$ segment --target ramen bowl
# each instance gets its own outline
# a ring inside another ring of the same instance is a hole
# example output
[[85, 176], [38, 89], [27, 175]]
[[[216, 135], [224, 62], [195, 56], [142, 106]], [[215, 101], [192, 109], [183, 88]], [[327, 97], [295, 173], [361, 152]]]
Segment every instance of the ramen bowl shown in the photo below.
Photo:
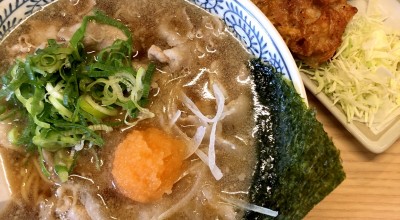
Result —
[[[283, 73], [285, 77], [291, 81], [296, 90], [306, 103], [306, 93], [297, 67], [292, 56], [280, 35], [260, 10], [249, 1], [240, 0], [217, 0], [213, 1], [203, 0], [193, 0], [189, 2], [210, 13], [221, 19], [226, 25], [229, 30], [249, 53], [265, 62], [270, 64], [279, 72]], [[0, 1], [1, 17], [0, 39], [4, 39], [17, 27], [35, 13], [45, 9], [52, 4], [57, 4], [57, 1], [44, 0], [20, 1]], [[7, 180], [7, 171], [0, 173], [0, 204], [4, 204], [10, 200], [11, 192], [9, 184]], [[2, 166], [1, 170], [5, 170]]]

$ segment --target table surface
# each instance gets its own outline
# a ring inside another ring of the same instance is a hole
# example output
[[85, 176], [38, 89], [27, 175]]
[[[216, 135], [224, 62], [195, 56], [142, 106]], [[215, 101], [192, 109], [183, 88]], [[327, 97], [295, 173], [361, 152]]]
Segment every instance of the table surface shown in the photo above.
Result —
[[387, 150], [383, 153], [379, 154], [375, 154], [370, 152], [349, 133], [340, 123], [312, 94], [307, 91], [309, 105], [317, 111], [317, 119], [324, 125], [324, 129], [332, 139], [337, 148], [341, 151], [341, 155], [345, 172], [347, 177], [336, 189], [321, 202], [307, 215], [306, 220], [319, 219], [400, 219], [400, 139], [396, 142]]

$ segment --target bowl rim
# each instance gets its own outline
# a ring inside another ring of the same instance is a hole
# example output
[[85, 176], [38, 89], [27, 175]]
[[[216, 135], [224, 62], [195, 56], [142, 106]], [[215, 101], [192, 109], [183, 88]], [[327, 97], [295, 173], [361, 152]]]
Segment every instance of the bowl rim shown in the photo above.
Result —
[[289, 72], [289, 76], [296, 90], [303, 99], [306, 104], [308, 105], [307, 97], [305, 87], [301, 75], [294, 58], [283, 38], [275, 27], [265, 14], [250, 0], [233, 0], [244, 7], [242, 8], [247, 8], [249, 13], [254, 15], [254, 17], [262, 28], [264, 29], [263, 31], [268, 34], [268, 35], [273, 41], [274, 45], [281, 57], [285, 59], [285, 65]]

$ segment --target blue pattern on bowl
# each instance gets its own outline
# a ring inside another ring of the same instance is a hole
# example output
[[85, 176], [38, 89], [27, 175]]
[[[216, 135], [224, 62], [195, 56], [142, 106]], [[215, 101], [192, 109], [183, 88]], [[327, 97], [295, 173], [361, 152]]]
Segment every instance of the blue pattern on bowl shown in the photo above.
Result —
[[9, 32], [19, 24], [23, 20], [30, 15], [39, 10], [44, 6], [54, 1], [55, 0], [16, 0], [12, 1], [1, 1], [0, 8], [2, 10], [0, 13], [0, 40]]
[[[290, 53], [279, 34], [261, 12], [248, 0], [186, 0], [221, 18], [235, 35], [254, 56], [272, 64], [278, 71], [285, 74], [293, 83], [295, 87], [302, 97], [306, 99], [305, 90], [296, 65]], [[27, 17], [50, 3], [58, 0], [0, 0], [0, 41], [11, 30]]]
[[[287, 66], [275, 43], [269, 35], [267, 31], [261, 33], [258, 24], [262, 23], [238, 0], [229, 1], [219, 0], [190, 0], [190, 1], [213, 14], [217, 15], [223, 20], [236, 36], [246, 47], [253, 55], [271, 63], [278, 71], [286, 74], [289, 73]], [[269, 45], [273, 45], [272, 49]]]

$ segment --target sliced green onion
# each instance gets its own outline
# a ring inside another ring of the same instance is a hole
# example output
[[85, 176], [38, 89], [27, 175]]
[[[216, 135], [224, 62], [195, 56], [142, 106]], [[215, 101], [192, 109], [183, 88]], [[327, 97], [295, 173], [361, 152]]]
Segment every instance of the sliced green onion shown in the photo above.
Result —
[[88, 126], [88, 128], [94, 131], [102, 131], [109, 132], [113, 131], [113, 128], [104, 124], [99, 124], [95, 125], [92, 125]]
[[61, 115], [67, 119], [69, 121], [73, 121], [72, 117], [73, 113], [66, 108], [62, 103], [53, 96], [49, 96], [48, 99], [49, 101], [53, 106], [59, 113]]
[[[112, 131], [114, 127], [119, 126], [125, 122], [102, 121], [104, 119], [117, 116], [120, 110], [126, 114], [125, 123], [130, 126], [146, 118], [154, 117], [154, 114], [144, 107], [147, 102], [152, 75], [155, 69], [154, 64], [150, 64], [147, 69], [141, 67], [136, 71], [132, 64], [132, 51], [133, 47], [132, 34], [126, 26], [118, 21], [108, 17], [101, 12], [95, 10], [94, 15], [85, 17], [80, 28], [74, 34], [68, 44], [59, 43], [53, 39], [49, 39], [47, 47], [36, 50], [34, 54], [27, 55], [23, 60], [17, 60], [14, 66], [6, 73], [1, 76], [2, 86], [0, 90], [0, 103], [5, 105], [0, 110], [0, 120], [4, 120], [16, 114], [20, 120], [26, 120], [26, 127], [20, 130], [14, 129], [7, 135], [11, 142], [23, 146], [28, 150], [37, 151], [39, 154], [40, 166], [45, 176], [49, 177], [56, 173], [62, 182], [67, 180], [78, 154], [69, 155], [65, 152], [75, 152], [74, 148], [81, 151], [84, 147], [90, 148], [94, 146], [100, 147], [104, 145], [104, 141], [100, 135], [101, 131], [108, 132]], [[88, 22], [93, 21], [118, 28], [126, 35], [127, 40], [118, 39], [111, 45], [97, 52], [95, 56], [85, 52], [83, 41]], [[54, 167], [47, 168], [43, 156], [43, 150], [49, 151], [54, 158]]]
[[18, 129], [19, 128], [13, 127], [8, 133], [7, 137], [9, 142], [12, 144], [16, 145], [18, 141], [19, 135], [20, 137], [20, 133]]
[[150, 90], [151, 82], [153, 75], [155, 71], [155, 67], [154, 63], [150, 63], [147, 68], [146, 73], [143, 79], [143, 96], [144, 98], [148, 98]]
[[46, 122], [41, 121], [36, 117], [38, 116], [34, 116], [33, 119], [36, 125], [40, 126], [38, 127], [46, 128], [50, 128], [50, 124], [48, 123], [44, 123]]
[[39, 163], [42, 173], [48, 178], [50, 178], [51, 175], [47, 168], [46, 169], [45, 162], [43, 154], [43, 151], [41, 147], [38, 147], [39, 157]]
[[119, 112], [115, 109], [108, 108], [101, 106], [94, 101], [89, 95], [84, 95], [79, 99], [78, 104], [82, 110], [83, 110], [100, 119], [109, 116], [116, 116], [118, 113]]
[[0, 121], [3, 121], [8, 119], [12, 117], [16, 114], [18, 110], [16, 109], [11, 109], [13, 110], [9, 110], [0, 114]]
[[62, 100], [63, 99], [63, 95], [59, 93], [60, 88], [54, 87], [52, 85], [49, 81], [46, 85], [46, 89], [48, 94], [56, 99]]
[[55, 172], [60, 179], [61, 182], [66, 182], [68, 179], [69, 174], [68, 169], [66, 166], [62, 165], [55, 165]]
[[28, 100], [24, 97], [22, 95], [19, 88], [15, 90], [14, 93], [16, 96], [16, 97], [22, 104], [23, 105], [25, 106], [27, 101]]

